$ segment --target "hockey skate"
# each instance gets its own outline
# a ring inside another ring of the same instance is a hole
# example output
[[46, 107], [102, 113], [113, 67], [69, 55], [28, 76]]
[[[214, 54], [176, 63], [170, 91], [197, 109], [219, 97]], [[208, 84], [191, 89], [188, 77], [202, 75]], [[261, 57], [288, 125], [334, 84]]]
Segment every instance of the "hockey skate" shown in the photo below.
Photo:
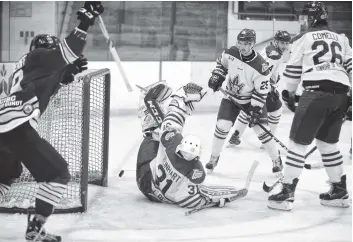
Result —
[[210, 161], [206, 164], [206, 168], [208, 172], [209, 173], [213, 172], [213, 171], [217, 165], [219, 160], [219, 156], [217, 157], [211, 155]]
[[339, 207], [348, 208], [349, 206], [348, 199], [349, 197], [346, 186], [346, 175], [345, 175], [341, 177], [341, 181], [337, 183], [331, 183], [331, 187], [329, 191], [325, 193], [321, 193], [319, 197], [320, 197], [321, 202], [320, 200], [321, 205], [333, 207]]
[[25, 237], [27, 242], [58, 242], [62, 241], [60, 236], [55, 235], [47, 233], [46, 232], [44, 228], [44, 223], [43, 223], [36, 218], [33, 214], [29, 214], [28, 217], [28, 223], [26, 232]]
[[282, 190], [277, 194], [271, 195], [268, 199], [268, 207], [272, 209], [282, 210], [289, 211], [293, 208], [292, 207], [294, 200], [294, 195], [296, 187], [298, 182], [298, 178], [294, 178], [292, 184], [282, 183]]
[[282, 176], [281, 170], [282, 172], [283, 168], [283, 165], [280, 154], [279, 157], [275, 160], [272, 161], [273, 163], [272, 173], [278, 178]]
[[228, 143], [227, 148], [235, 147], [236, 146], [240, 144], [241, 142], [239, 135], [239, 131], [236, 130], [231, 137], [229, 141], [229, 145]]

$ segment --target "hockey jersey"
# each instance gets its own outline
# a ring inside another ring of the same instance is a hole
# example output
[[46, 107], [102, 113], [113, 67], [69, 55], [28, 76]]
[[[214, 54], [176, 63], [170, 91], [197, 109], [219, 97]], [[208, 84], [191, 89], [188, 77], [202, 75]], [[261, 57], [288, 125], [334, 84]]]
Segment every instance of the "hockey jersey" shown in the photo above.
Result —
[[252, 106], [259, 106], [261, 107], [265, 104], [267, 95], [269, 91], [269, 80], [270, 76], [269, 65], [261, 55], [254, 51], [254, 57], [248, 61], [244, 61], [237, 47], [233, 46], [222, 53], [221, 57], [217, 59], [217, 68], [224, 70], [228, 73], [226, 80], [227, 84], [226, 87], [226, 91], [236, 99], [239, 104], [246, 104], [250, 102]]
[[0, 133], [7, 132], [30, 120], [31, 125], [35, 127], [40, 114], [44, 112], [54, 91], [63, 78], [65, 70], [65, 66], [79, 58], [85, 45], [87, 33], [77, 28], [68, 35], [57, 48], [53, 49], [38, 48], [25, 55], [16, 64], [15, 72], [11, 75], [9, 83], [12, 83], [9, 96], [0, 100]]
[[291, 52], [290, 57], [287, 63], [283, 76], [286, 90], [295, 91], [302, 78], [304, 87], [308, 85], [305, 83], [316, 83], [318, 87], [321, 80], [328, 80], [339, 85], [351, 86], [349, 79], [349, 75], [351, 79], [352, 59], [352, 50], [349, 44], [348, 38], [343, 34], [338, 34], [330, 30], [327, 27], [311, 29], [300, 34], [292, 39]]
[[261, 52], [261, 56], [265, 59], [265, 61], [269, 63], [269, 71], [271, 72], [270, 77], [270, 83], [273, 88], [277, 89], [278, 87], [278, 83], [280, 79], [280, 75], [279, 70], [280, 70], [280, 66], [283, 62], [283, 54], [271, 43], [270, 45], [266, 46], [264, 50]]

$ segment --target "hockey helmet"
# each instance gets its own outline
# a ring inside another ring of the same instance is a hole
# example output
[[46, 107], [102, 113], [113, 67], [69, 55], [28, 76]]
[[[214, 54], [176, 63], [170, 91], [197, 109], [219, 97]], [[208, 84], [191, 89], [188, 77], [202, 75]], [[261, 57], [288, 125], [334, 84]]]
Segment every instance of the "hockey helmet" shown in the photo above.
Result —
[[291, 38], [289, 33], [286, 31], [278, 30], [275, 35], [274, 38], [274, 40], [286, 42], [290, 42]]
[[181, 142], [176, 148], [176, 154], [181, 155], [181, 157], [189, 161], [200, 158], [202, 150], [201, 147], [201, 140], [197, 137], [193, 135], [186, 135]]
[[308, 26], [310, 27], [314, 27], [317, 22], [327, 21], [328, 17], [328, 12], [327, 8], [323, 2], [309, 2], [303, 7], [302, 11], [302, 15], [303, 15], [307, 16], [308, 20], [307, 18]]
[[246, 28], [244, 29], [238, 34], [237, 39], [239, 41], [249, 42], [253, 42], [256, 43], [256, 35], [255, 31], [251, 29], [246, 29]]
[[32, 51], [35, 49], [39, 48], [43, 48], [50, 49], [54, 48], [60, 44], [60, 41], [58, 37], [52, 35], [46, 34], [42, 34], [35, 36], [32, 40], [30, 45], [30, 49], [28, 50]]
[[291, 39], [290, 34], [286, 31], [278, 30], [280, 31], [277, 31], [274, 37], [273, 45], [278, 49], [276, 50], [278, 50], [283, 53], [288, 47]]

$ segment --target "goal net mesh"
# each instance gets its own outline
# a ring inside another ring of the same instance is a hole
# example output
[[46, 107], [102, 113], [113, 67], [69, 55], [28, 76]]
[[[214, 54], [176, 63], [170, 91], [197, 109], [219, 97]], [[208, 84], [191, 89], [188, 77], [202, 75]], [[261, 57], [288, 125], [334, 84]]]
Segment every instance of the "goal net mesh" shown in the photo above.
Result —
[[[71, 179], [60, 203], [55, 210], [56, 213], [74, 212], [85, 211], [87, 207], [87, 183], [90, 183], [103, 186], [107, 186], [107, 170], [109, 126], [109, 109], [110, 77], [109, 68], [96, 71], [89, 70], [77, 77], [75, 81], [68, 85], [63, 85], [51, 99], [47, 109], [39, 119], [37, 130], [42, 138], [46, 139], [65, 159], [69, 165], [68, 167], [71, 175]], [[5, 212], [25, 212], [34, 208], [35, 196], [38, 186], [27, 169], [23, 167], [22, 175], [14, 181], [9, 190], [6, 194], [4, 202], [0, 203], [0, 211]]]

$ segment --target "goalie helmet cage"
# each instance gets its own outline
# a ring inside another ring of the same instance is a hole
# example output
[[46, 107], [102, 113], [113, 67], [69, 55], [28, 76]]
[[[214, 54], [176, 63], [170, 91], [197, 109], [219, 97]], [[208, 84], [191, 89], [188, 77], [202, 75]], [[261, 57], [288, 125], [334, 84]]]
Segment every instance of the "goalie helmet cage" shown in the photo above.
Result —
[[[71, 175], [71, 179], [61, 201], [55, 209], [54, 213], [66, 213], [85, 212], [87, 208], [88, 184], [93, 184], [101, 186], [107, 186], [108, 178], [108, 155], [109, 133], [110, 99], [110, 73], [109, 69], [94, 70], [89, 70], [76, 77], [76, 81], [68, 85], [63, 85], [51, 99], [46, 110], [40, 118], [38, 122], [38, 126], [37, 130], [42, 137], [52, 144], [68, 163], [68, 167]], [[20, 177], [14, 181], [6, 195], [3, 203], [0, 202], [0, 212], [5, 213], [26, 213], [34, 211], [35, 196], [38, 186], [27, 169], [24, 167], [23, 171]]]

